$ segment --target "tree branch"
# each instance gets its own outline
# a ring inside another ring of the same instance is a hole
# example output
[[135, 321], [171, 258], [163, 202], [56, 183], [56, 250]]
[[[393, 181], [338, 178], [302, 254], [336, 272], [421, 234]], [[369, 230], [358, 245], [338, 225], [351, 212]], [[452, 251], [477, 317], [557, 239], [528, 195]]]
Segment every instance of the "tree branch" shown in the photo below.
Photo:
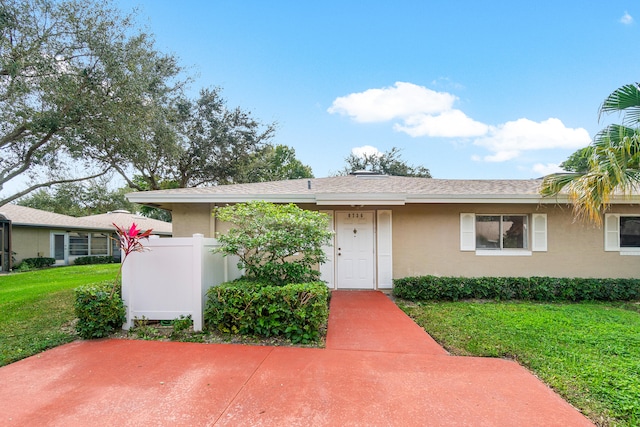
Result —
[[113, 164], [112, 167], [114, 169], [124, 178], [130, 188], [140, 191], [145, 191], [145, 189], [140, 186], [130, 179], [124, 171], [119, 165]]
[[102, 176], [107, 173], [110, 169], [108, 168], [95, 175], [85, 177], [69, 179], [48, 181], [48, 182], [36, 184], [26, 189], [4, 199], [0, 199], [0, 207], [15, 200], [37, 189], [44, 187], [49, 187], [53, 185], [76, 182], [86, 180], [93, 179]]
[[0, 139], [0, 148], [5, 146], [6, 145], [15, 141], [22, 136], [22, 135], [26, 130], [27, 132], [27, 128], [24, 124], [22, 125], [21, 125], [15, 129], [10, 133], [4, 136]]

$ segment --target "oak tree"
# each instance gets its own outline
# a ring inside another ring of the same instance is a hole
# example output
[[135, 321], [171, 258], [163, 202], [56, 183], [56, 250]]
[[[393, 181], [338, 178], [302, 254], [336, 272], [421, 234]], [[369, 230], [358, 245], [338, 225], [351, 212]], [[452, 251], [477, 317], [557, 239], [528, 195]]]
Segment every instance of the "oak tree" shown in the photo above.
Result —
[[138, 150], [137, 140], [139, 131], [147, 128], [154, 117], [156, 102], [181, 85], [177, 78], [181, 70], [174, 57], [155, 50], [153, 37], [137, 29], [131, 16], [124, 16], [107, 1], [55, 0], [3, 0], [0, 4], [0, 189], [11, 186], [9, 193], [0, 197], [0, 206], [40, 188], [60, 183], [74, 182], [102, 175], [132, 152]]

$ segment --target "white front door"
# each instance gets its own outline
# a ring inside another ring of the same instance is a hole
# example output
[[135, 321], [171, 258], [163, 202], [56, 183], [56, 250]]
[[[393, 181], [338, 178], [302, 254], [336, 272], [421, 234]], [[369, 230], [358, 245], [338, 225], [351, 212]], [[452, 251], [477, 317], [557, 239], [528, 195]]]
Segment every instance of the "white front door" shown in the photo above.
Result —
[[337, 288], [346, 289], [375, 289], [374, 236], [374, 212], [370, 211], [360, 212], [336, 212], [336, 232]]

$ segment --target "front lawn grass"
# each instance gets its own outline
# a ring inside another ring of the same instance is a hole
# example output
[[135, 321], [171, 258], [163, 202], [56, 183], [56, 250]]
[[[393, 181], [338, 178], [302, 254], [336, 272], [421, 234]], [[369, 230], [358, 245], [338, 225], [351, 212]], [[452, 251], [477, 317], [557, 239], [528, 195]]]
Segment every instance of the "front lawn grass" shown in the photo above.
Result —
[[452, 354], [510, 358], [516, 360], [535, 374], [598, 425], [605, 426], [640, 426], [640, 308], [638, 304], [620, 303], [547, 304], [518, 302], [473, 302], [411, 303], [398, 301], [399, 306]]
[[81, 285], [100, 282], [107, 280], [113, 280], [117, 277], [119, 264], [106, 264], [102, 265], [93, 265], [60, 267], [0, 276], [0, 367], [50, 348], [75, 340], [77, 336], [72, 325], [74, 318], [74, 296], [73, 289]]

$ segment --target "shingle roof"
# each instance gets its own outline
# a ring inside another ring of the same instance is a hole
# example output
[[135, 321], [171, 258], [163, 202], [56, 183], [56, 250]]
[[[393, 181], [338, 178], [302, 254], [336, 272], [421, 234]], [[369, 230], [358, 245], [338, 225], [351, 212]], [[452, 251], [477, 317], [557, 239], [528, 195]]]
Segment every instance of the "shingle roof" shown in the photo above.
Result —
[[133, 221], [142, 229], [153, 229], [153, 234], [166, 235], [172, 235], [172, 224], [154, 219], [142, 217], [125, 211], [116, 211], [111, 213], [82, 217], [74, 217], [12, 204], [8, 204], [0, 207], [0, 214], [11, 220], [13, 225], [22, 226], [74, 229], [109, 231], [114, 231], [113, 222], [127, 229]]
[[167, 222], [145, 217], [122, 210], [119, 210], [102, 214], [81, 217], [93, 222], [98, 223], [105, 227], [113, 228], [113, 223], [114, 223], [123, 228], [128, 229], [134, 222], [141, 230], [152, 229], [154, 234], [165, 235], [172, 235], [172, 224]]
[[266, 182], [217, 186], [150, 191], [144, 194], [199, 194], [204, 195], [227, 194], [296, 194], [379, 193], [424, 194], [490, 194], [494, 195], [503, 194], [513, 195], [518, 194], [537, 195], [542, 180], [457, 180], [404, 177], [379, 175], [357, 176], [350, 175], [324, 178], [301, 179]]
[[373, 175], [356, 176], [345, 176], [279, 181], [193, 188], [162, 190], [128, 194], [129, 200], [140, 203], [164, 206], [168, 206], [174, 203], [223, 202], [237, 202], [258, 199], [277, 202], [283, 202], [329, 204], [391, 204], [422, 203], [495, 201], [520, 201], [543, 202], [539, 192], [542, 179], [520, 180], [456, 180]]
[[36, 209], [27, 207], [10, 204], [0, 206], [0, 214], [2, 214], [12, 221], [13, 225], [40, 227], [76, 229], [97, 230], [112, 230], [114, 227], [107, 227], [100, 224], [84, 218], [78, 218]]

